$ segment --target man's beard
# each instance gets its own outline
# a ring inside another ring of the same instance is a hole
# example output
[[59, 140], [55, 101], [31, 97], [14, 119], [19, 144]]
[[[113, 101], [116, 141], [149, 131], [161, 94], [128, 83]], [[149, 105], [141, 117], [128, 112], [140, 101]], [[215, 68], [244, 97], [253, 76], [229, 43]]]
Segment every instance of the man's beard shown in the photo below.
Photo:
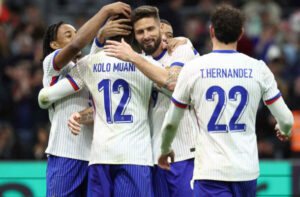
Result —
[[154, 39], [154, 46], [144, 47], [143, 43], [142, 45], [141, 43], [140, 46], [142, 49], [146, 54], [147, 55], [152, 55], [158, 48], [161, 42], [161, 34], [156, 41]]

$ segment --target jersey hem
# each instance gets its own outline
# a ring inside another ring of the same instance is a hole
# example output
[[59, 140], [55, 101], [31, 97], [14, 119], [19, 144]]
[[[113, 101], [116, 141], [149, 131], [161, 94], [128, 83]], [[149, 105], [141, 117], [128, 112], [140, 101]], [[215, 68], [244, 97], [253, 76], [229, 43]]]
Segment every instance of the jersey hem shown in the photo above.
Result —
[[145, 164], [146, 163], [130, 162], [122, 162], [106, 161], [90, 161], [88, 165], [91, 166], [89, 165], [100, 164], [104, 164], [119, 165], [138, 165], [145, 166], [149, 166], [153, 167], [153, 163], [149, 163]]
[[57, 154], [48, 152], [46, 152], [44, 153], [48, 155], [47, 156], [51, 155], [54, 156], [66, 158], [79, 160], [84, 161], [89, 161], [89, 159], [87, 158], [75, 157], [77, 156], [73, 157], [75, 156], [69, 156]]

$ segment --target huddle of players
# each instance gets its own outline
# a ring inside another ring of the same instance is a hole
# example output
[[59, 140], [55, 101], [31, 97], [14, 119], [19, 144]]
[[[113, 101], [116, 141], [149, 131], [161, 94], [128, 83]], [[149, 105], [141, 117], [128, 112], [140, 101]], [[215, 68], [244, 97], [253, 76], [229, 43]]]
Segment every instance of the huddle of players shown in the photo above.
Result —
[[[167, 171], [156, 165], [161, 152], [161, 144], [166, 144], [167, 138], [165, 134], [169, 127], [164, 127], [164, 140], [161, 131], [165, 115], [170, 105], [170, 91], [174, 90], [178, 76], [183, 66], [189, 61], [198, 56], [190, 44], [183, 44], [177, 47], [170, 55], [165, 48], [161, 36], [161, 29], [170, 28], [167, 24], [161, 24], [156, 7], [142, 6], [131, 12], [131, 20], [135, 39], [138, 45], [132, 47], [140, 49], [147, 55], [137, 55], [121, 37], [131, 44], [129, 20], [114, 18], [107, 23], [98, 34], [93, 44], [91, 54], [81, 59], [76, 66], [70, 61], [61, 71], [57, 71], [57, 59], [66, 47], [79, 40], [89, 41], [90, 37], [82, 37], [82, 29], [87, 25], [91, 25], [94, 17], [89, 21], [78, 31], [77, 36], [60, 50], [54, 50], [44, 59], [44, 87], [39, 96], [40, 105], [45, 107], [54, 102], [49, 110], [50, 118], [52, 125], [47, 152], [48, 156], [47, 181], [47, 196], [83, 196], [86, 190], [87, 168], [87, 161], [89, 161], [89, 196], [194, 196], [193, 191], [190, 186], [193, 174], [195, 145], [198, 140], [199, 134], [196, 116], [192, 107], [172, 99], [176, 106], [187, 108], [181, 112], [184, 119], [176, 124], [177, 136], [169, 138], [174, 140], [172, 147], [162, 148], [164, 154], [170, 154], [169, 148], [175, 151], [176, 157], [170, 155], [173, 161]], [[127, 4], [117, 3], [112, 6], [118, 11], [107, 15], [118, 14], [129, 15]], [[68, 124], [73, 133], [80, 136], [72, 136], [66, 127], [66, 119], [75, 111], [81, 111], [88, 106], [89, 97], [95, 110], [88, 109], [72, 115]], [[91, 140], [91, 131], [86, 127], [80, 128], [80, 123], [86, 123], [94, 120], [93, 140]], [[101, 51], [105, 39], [110, 39], [104, 47], [105, 52]], [[104, 21], [99, 21], [93, 25], [99, 28]], [[63, 35], [71, 33], [76, 31], [68, 29]], [[73, 57], [79, 52], [73, 49]], [[91, 153], [87, 152], [91, 142]], [[64, 146], [63, 152], [58, 151]], [[58, 26], [56, 32], [62, 29]], [[168, 114], [172, 113], [173, 107]]]
[[[98, 52], [103, 45], [100, 31], [92, 46], [91, 54], [85, 57], [74, 66], [72, 62], [62, 70], [54, 74], [48, 72], [48, 77], [45, 71], [50, 70], [55, 73], [56, 59], [61, 52], [57, 50], [52, 52], [44, 59], [44, 79], [49, 79], [43, 83], [45, 87], [54, 86], [46, 89], [48, 102], [57, 101], [49, 110], [52, 125], [66, 126], [66, 121], [64, 117], [69, 117], [71, 112], [82, 110], [83, 101], [68, 101], [72, 97], [88, 98], [88, 94], [84, 86], [87, 86], [91, 94], [90, 99], [95, 109], [95, 114], [93, 138], [89, 163], [90, 167], [89, 180], [90, 191], [92, 196], [122, 196], [149, 196], [153, 196], [152, 180], [153, 178], [155, 196], [171, 196], [193, 195], [189, 184], [192, 178], [194, 141], [193, 133], [196, 132], [196, 120], [194, 114], [187, 110], [186, 120], [182, 125], [182, 133], [173, 148], [179, 152], [171, 171], [161, 170], [156, 164], [152, 174], [153, 163], [157, 164], [160, 153], [160, 142], [161, 137], [160, 130], [164, 116], [167, 110], [170, 98], [164, 95], [167, 91], [158, 87], [163, 86], [167, 89], [173, 89], [180, 70], [185, 63], [197, 55], [190, 44], [184, 44], [180, 46], [170, 55], [164, 47], [161, 34], [161, 26], [158, 11], [155, 7], [143, 6], [134, 10], [131, 16], [136, 40], [143, 51], [161, 63], [153, 70], [153, 65], [147, 62], [144, 58], [157, 65], [157, 63], [147, 57], [141, 57], [140, 62], [133, 62], [136, 67], [132, 67], [120, 60], [106, 56], [104, 52]], [[62, 155], [47, 148], [46, 152], [49, 156], [47, 174], [54, 174], [47, 179], [47, 195], [61, 195], [66, 191], [68, 196], [73, 195], [78, 188], [70, 187], [70, 181], [54, 181], [51, 177], [59, 176], [67, 179], [69, 175], [51, 171], [51, 166], [61, 165], [68, 169], [68, 165], [58, 162], [52, 165], [50, 159], [54, 157], [61, 157], [70, 160], [88, 160], [88, 153], [82, 147], [89, 148], [88, 141], [92, 132], [83, 127], [83, 132], [78, 136], [71, 136], [69, 130], [67, 134], [63, 134], [65, 129], [56, 129], [52, 127], [48, 146], [53, 146], [59, 150], [62, 146], [66, 149], [72, 148], [72, 150], [65, 150], [66, 154]], [[145, 63], [149, 65], [150, 71], [156, 75], [147, 77], [136, 68], [142, 67]], [[71, 138], [69, 141], [78, 140], [77, 148], [56, 143], [57, 138], [63, 142]], [[67, 155], [67, 153], [79, 148], [81, 152], [85, 151], [85, 158]], [[120, 27], [126, 23], [126, 19], [118, 19], [106, 24], [116, 27]], [[148, 115], [149, 111], [148, 106], [152, 93], [151, 105], [152, 123], [149, 122]], [[60, 183], [57, 187], [51, 185], [52, 182]], [[152, 139], [150, 133], [150, 124], [153, 125], [152, 132]], [[77, 96], [80, 92], [85, 92], [85, 96]], [[81, 103], [81, 109], [74, 108]], [[130, 36], [122, 35], [126, 39], [130, 39]], [[85, 140], [79, 140], [73, 138], [81, 137]], [[82, 179], [74, 182], [83, 182], [84, 174]], [[118, 39], [115, 35], [109, 39]], [[164, 24], [167, 28], [171, 28], [168, 24]], [[43, 94], [40, 94], [40, 100], [42, 100]], [[67, 110], [66, 106], [73, 107]], [[168, 36], [172, 32], [167, 31]], [[149, 78], [157, 83], [153, 83]], [[84, 138], [84, 134], [89, 136]]]

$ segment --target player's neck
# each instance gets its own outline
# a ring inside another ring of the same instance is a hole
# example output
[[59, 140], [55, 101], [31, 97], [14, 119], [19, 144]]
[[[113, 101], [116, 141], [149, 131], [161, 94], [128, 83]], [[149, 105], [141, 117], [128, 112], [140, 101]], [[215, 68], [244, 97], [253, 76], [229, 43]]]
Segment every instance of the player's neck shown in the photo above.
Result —
[[157, 49], [151, 56], [154, 58], [155, 58], [162, 54], [163, 50], [163, 43], [161, 42]]
[[214, 41], [213, 44], [213, 50], [235, 50], [236, 52], [237, 48], [237, 42], [227, 44], [216, 41]]

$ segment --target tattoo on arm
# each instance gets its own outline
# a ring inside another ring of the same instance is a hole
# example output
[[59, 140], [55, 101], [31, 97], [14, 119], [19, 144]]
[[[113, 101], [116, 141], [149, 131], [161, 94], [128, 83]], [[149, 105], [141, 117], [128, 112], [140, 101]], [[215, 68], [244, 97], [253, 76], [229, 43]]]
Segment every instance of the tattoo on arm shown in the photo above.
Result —
[[163, 87], [171, 91], [174, 91], [179, 74], [182, 68], [183, 67], [177, 66], [172, 66], [168, 71], [168, 77], [164, 86]]
[[94, 120], [94, 111], [93, 107], [89, 107], [91, 108], [87, 108], [87, 109], [80, 112], [79, 113], [81, 116], [80, 120], [77, 121], [81, 124], [92, 124]]

